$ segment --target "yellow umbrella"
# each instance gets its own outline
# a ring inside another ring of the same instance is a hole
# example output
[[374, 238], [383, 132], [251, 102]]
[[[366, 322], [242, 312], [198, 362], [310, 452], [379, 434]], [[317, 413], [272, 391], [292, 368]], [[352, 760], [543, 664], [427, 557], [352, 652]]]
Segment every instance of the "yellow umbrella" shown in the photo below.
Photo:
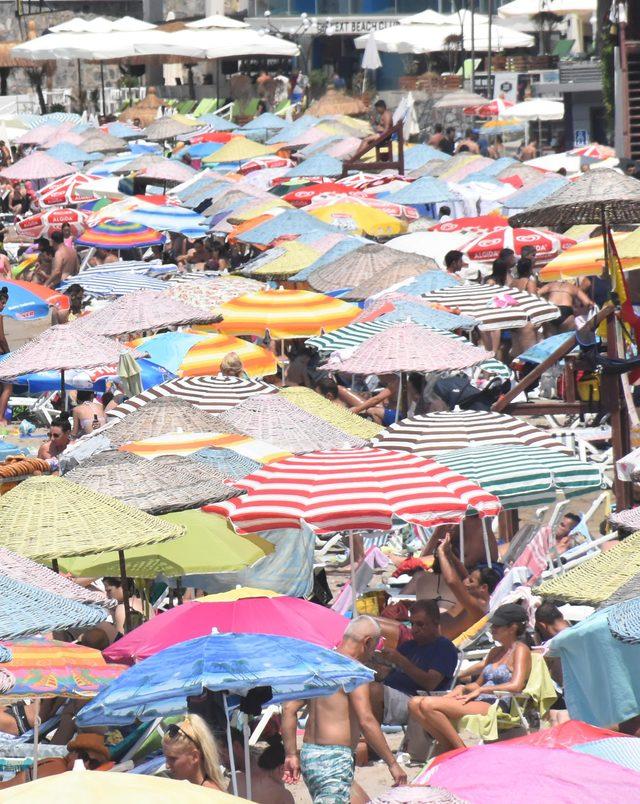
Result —
[[305, 244], [294, 241], [286, 242], [274, 249], [267, 252], [256, 260], [256, 268], [249, 264], [245, 267], [250, 276], [275, 276], [284, 277], [291, 276], [315, 262], [321, 255], [321, 251]]
[[153, 776], [119, 773], [103, 773], [92, 771], [74, 771], [51, 776], [4, 790], [1, 795], [3, 802], [22, 802], [26, 804], [49, 804], [53, 801], [88, 802], [92, 804], [111, 804], [115, 801], [143, 801], [150, 804], [235, 804], [248, 800], [201, 786]]
[[272, 598], [280, 596], [280, 594], [271, 590], [248, 587], [237, 587], [226, 592], [207, 595], [202, 597], [196, 598], [196, 602], [233, 602], [240, 599], [253, 598]]
[[237, 163], [257, 157], [275, 153], [280, 146], [270, 146], [259, 143], [242, 136], [236, 136], [223, 145], [220, 149], [202, 160], [202, 164], [231, 163]]
[[[602, 273], [604, 265], [604, 249], [603, 238], [600, 236], [577, 243], [561, 253], [542, 268], [539, 275], [542, 281], [553, 281], [561, 279], [574, 279], [580, 276], [598, 275]], [[629, 234], [623, 232], [613, 234], [614, 242], [617, 248], [621, 248]]]
[[335, 226], [353, 235], [367, 235], [375, 237], [390, 237], [402, 234], [408, 229], [406, 223], [380, 210], [365, 205], [346, 201], [316, 208], [308, 207], [306, 211], [311, 215], [320, 220]]
[[616, 240], [616, 246], [620, 260], [624, 269], [636, 269], [640, 267], [640, 227], [634, 231], [626, 235], [622, 240], [619, 246]]
[[307, 337], [321, 333], [335, 330], [351, 322], [361, 312], [357, 306], [323, 294], [308, 291], [281, 289], [245, 294], [223, 304], [220, 309], [223, 320], [214, 326], [221, 331], [230, 334], [251, 334], [263, 337], [268, 333], [275, 339]]

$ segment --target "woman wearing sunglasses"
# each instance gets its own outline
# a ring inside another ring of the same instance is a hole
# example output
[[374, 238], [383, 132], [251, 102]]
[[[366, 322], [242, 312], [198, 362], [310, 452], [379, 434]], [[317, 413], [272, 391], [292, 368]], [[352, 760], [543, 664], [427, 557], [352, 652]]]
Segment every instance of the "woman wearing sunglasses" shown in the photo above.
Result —
[[222, 791], [227, 788], [221, 772], [219, 758], [215, 742], [204, 720], [197, 715], [189, 714], [181, 723], [169, 725], [165, 731], [162, 744], [168, 774], [176, 780], [187, 781], [193, 784]]

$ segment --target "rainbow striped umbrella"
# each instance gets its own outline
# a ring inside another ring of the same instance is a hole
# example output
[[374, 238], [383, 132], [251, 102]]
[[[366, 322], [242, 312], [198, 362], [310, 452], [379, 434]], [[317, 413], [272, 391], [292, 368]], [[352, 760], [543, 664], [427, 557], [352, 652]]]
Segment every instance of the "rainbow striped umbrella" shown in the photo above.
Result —
[[128, 452], [149, 459], [164, 455], [174, 455], [187, 456], [206, 448], [234, 451], [244, 457], [263, 464], [291, 457], [291, 453], [265, 441], [240, 434], [230, 434], [214, 432], [174, 432], [127, 443], [119, 447], [119, 451]]
[[522, 131], [525, 127], [525, 122], [524, 122], [518, 118], [511, 117], [499, 120], [491, 120], [483, 124], [480, 128], [480, 133], [490, 136], [500, 134], [516, 132]]
[[145, 248], [153, 245], [164, 244], [165, 236], [159, 232], [140, 224], [112, 219], [105, 219], [95, 226], [86, 230], [76, 241], [77, 245], [95, 247], [110, 250], [136, 248]]
[[217, 333], [212, 333], [188, 332], [169, 332], [135, 340], [131, 343], [140, 344], [153, 362], [181, 377], [211, 375], [219, 372], [222, 359], [230, 352], [236, 352], [242, 361], [244, 369], [249, 376], [268, 376], [277, 372], [277, 364], [274, 354], [262, 347], [229, 335]]
[[0, 669], [10, 672], [16, 680], [10, 691], [2, 696], [4, 701], [8, 697], [18, 699], [29, 697], [83, 697], [97, 694], [102, 687], [120, 675], [125, 668], [121, 665], [106, 663], [100, 651], [70, 643], [36, 637], [14, 642], [4, 642], [3, 646], [11, 650], [12, 660], [0, 664]]
[[233, 335], [251, 334], [263, 337], [268, 333], [274, 338], [289, 338], [308, 337], [337, 329], [350, 323], [357, 317], [360, 311], [357, 306], [323, 294], [308, 291], [284, 289], [276, 289], [242, 295], [224, 304], [219, 308], [224, 320], [214, 326], [221, 331]]

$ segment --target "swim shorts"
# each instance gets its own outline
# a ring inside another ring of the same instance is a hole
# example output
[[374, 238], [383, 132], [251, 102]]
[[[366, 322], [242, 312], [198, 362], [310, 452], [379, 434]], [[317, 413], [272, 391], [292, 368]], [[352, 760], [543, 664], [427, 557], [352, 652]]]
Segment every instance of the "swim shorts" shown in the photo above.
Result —
[[304, 743], [300, 754], [302, 775], [314, 804], [349, 804], [351, 796], [351, 787], [353, 782], [355, 765], [353, 753], [349, 747], [338, 745], [323, 745]]

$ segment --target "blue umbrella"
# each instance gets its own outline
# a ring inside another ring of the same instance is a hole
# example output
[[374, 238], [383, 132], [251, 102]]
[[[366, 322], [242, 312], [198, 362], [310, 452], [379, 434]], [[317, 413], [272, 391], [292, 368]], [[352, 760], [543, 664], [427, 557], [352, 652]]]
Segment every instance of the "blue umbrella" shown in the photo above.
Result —
[[257, 687], [272, 687], [273, 701], [297, 700], [330, 695], [341, 689], [350, 692], [357, 687], [373, 680], [373, 672], [359, 663], [337, 652], [293, 638], [258, 634], [211, 634], [174, 645], [128, 669], [81, 710], [77, 717], [78, 726], [85, 727], [99, 725], [124, 725], [139, 720], [148, 721], [156, 718], [183, 713], [186, 709], [188, 697], [201, 695], [207, 690], [243, 695]]
[[640, 772], [640, 740], [626, 735], [618, 737], [611, 737], [571, 746], [571, 750], [597, 757], [623, 766], [632, 770]]
[[511, 209], [524, 210], [537, 203], [567, 184], [568, 180], [560, 175], [550, 177], [531, 187], [524, 187], [506, 198], [500, 203], [507, 209]]
[[206, 114], [198, 117], [198, 122], [201, 123], [206, 124], [208, 130], [216, 132], [225, 131], [231, 131], [236, 129], [237, 125], [230, 121], [215, 114]]
[[267, 140], [267, 144], [287, 143], [296, 138], [302, 133], [319, 122], [319, 119], [310, 114], [306, 114], [293, 122], [288, 124], [269, 139]]
[[182, 204], [190, 208], [194, 209], [206, 201], [211, 201], [219, 194], [227, 190], [232, 186], [231, 182], [225, 181], [215, 177], [210, 174], [205, 174], [199, 179], [191, 183], [185, 188], [177, 192], [176, 195]]
[[517, 164], [517, 160], [510, 157], [501, 157], [501, 158], [494, 160], [491, 164], [470, 175], [473, 177], [495, 177], [502, 171], [514, 164]]
[[254, 130], [267, 131], [279, 131], [288, 125], [284, 119], [272, 113], [264, 113], [250, 121], [240, 128], [241, 131], [246, 132]]
[[335, 177], [342, 175], [343, 166], [341, 161], [337, 158], [325, 155], [317, 155], [309, 158], [292, 168], [284, 174], [287, 178], [302, 177]]
[[344, 138], [340, 136], [327, 136], [327, 137], [319, 141], [307, 145], [297, 151], [297, 154], [306, 158], [307, 158], [317, 153], [321, 153], [333, 145], [341, 142]]
[[[47, 391], [55, 391], [60, 389], [60, 371], [44, 371], [23, 375], [16, 380], [16, 384], [27, 385], [30, 393], [37, 394]], [[101, 393], [106, 390], [106, 383], [108, 379], [115, 379], [118, 375], [116, 366], [113, 371], [108, 377], [103, 376], [91, 384], [91, 370], [69, 371], [65, 373], [65, 386], [70, 389], [82, 390], [91, 388]], [[144, 390], [158, 384], [176, 378], [174, 374], [149, 360], [142, 358], [137, 360], [141, 373], [140, 379]]]
[[431, 160], [446, 160], [452, 157], [446, 153], [426, 144], [418, 144], [406, 150], [404, 156], [404, 162], [405, 172], [417, 169], [421, 167]]
[[282, 235], [300, 235], [307, 234], [314, 230], [321, 233], [336, 233], [336, 228], [313, 217], [302, 211], [291, 209], [283, 212], [241, 234], [236, 238], [241, 242], [245, 242], [258, 245], [268, 245]]
[[69, 164], [90, 162], [102, 158], [103, 154], [95, 152], [89, 153], [77, 146], [67, 142], [62, 142], [47, 150], [46, 154]]
[[185, 153], [189, 154], [192, 158], [200, 159], [210, 155], [218, 150], [222, 147], [223, 143], [219, 142], [204, 141], [187, 146], [174, 155], [174, 159], [180, 159]]
[[[452, 314], [435, 308], [429, 309], [426, 305], [402, 301], [393, 301], [395, 309], [379, 317], [377, 321], [388, 323], [399, 323], [409, 319], [414, 323], [440, 330], [452, 330], [461, 328], [472, 329], [478, 322], [471, 318]], [[398, 292], [403, 292], [403, 287]]]
[[398, 191], [387, 196], [388, 200], [398, 204], [419, 205], [452, 201], [459, 198], [458, 194], [449, 187], [445, 182], [430, 176], [424, 176], [407, 186]]
[[[459, 286], [460, 282], [452, 275], [443, 271], [426, 271], [415, 277], [405, 281], [402, 285], [394, 286], [394, 290], [403, 294], [417, 297], [427, 293], [447, 287], [452, 287]], [[468, 317], [463, 317], [470, 322], [471, 327], [475, 326], [478, 322]], [[455, 316], [456, 319], [460, 319], [460, 316]]]
[[134, 126], [118, 121], [114, 121], [106, 125], [109, 134], [122, 139], [133, 138], [142, 138], [144, 135], [142, 130]]
[[190, 459], [201, 463], [205, 463], [219, 472], [228, 480], [237, 480], [243, 478], [261, 468], [261, 464], [230, 449], [221, 449], [205, 448], [191, 455]]

